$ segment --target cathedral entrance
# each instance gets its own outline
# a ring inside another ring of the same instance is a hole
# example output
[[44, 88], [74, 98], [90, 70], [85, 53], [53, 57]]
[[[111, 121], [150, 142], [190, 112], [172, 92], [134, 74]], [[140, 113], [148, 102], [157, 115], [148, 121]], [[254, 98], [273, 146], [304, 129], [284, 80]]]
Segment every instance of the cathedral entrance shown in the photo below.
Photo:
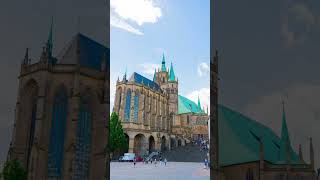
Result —
[[164, 135], [161, 139], [161, 151], [165, 151], [166, 149], [166, 139]]
[[149, 154], [155, 150], [155, 141], [153, 136], [150, 136], [149, 139]]
[[145, 147], [145, 136], [143, 134], [139, 134], [135, 136], [134, 141], [134, 147], [133, 151], [138, 157], [138, 155], [140, 156], [144, 154], [145, 149], [144, 145]]

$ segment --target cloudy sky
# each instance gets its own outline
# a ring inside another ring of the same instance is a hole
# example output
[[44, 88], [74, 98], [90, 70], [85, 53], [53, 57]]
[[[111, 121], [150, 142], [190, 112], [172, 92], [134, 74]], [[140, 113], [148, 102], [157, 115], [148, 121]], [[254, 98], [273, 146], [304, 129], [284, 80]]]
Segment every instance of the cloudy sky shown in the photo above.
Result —
[[166, 59], [166, 64], [169, 69], [171, 61], [177, 77], [179, 81], [179, 94], [187, 97], [196, 102], [199, 94], [201, 105], [205, 107], [209, 106], [209, 96], [210, 92], [209, 87], [209, 82], [210, 24], [210, 13], [209, 0], [202, 0], [200, 4], [198, 0], [134, 0], [111, 0], [111, 39], [110, 43], [111, 49], [111, 67], [110, 71], [111, 75], [111, 105], [114, 105], [115, 86], [117, 78], [122, 79], [127, 67], [128, 76], [131, 76], [133, 72], [137, 72], [152, 80], [155, 68], [160, 67], [163, 53]]
[[319, 71], [320, 65], [319, 57], [320, 37], [320, 1], [308, 0], [270, 0], [266, 1], [246, 0], [232, 0], [228, 1], [215, 1], [215, 39], [215, 46], [220, 50], [220, 91], [219, 102], [254, 118], [272, 128], [276, 133], [280, 135], [281, 123], [281, 99], [285, 99], [286, 103], [287, 122], [293, 147], [298, 151], [298, 144], [302, 145], [305, 160], [309, 163], [309, 146], [308, 137], [313, 137], [317, 166], [320, 166], [320, 107], [319, 103], [320, 97], [320, 75]]
[[38, 61], [41, 53], [42, 47], [47, 39], [49, 31], [51, 16], [54, 18], [53, 33], [53, 47], [54, 55], [57, 55], [66, 44], [74, 36], [76, 32], [80, 32], [105, 45], [108, 40], [108, 23], [106, 7], [106, 1], [102, 0], [89, 1], [83, 0], [40, 0], [31, 0], [25, 1], [11, 0], [9, 1], [0, 1], [0, 20], [1, 24], [0, 33], [0, 80], [1, 84], [0, 103], [0, 170], [6, 157], [11, 137], [11, 133], [14, 117], [14, 111], [16, 100], [18, 81], [17, 77], [20, 70], [20, 63], [24, 56], [25, 50], [27, 47], [31, 50], [29, 54], [34, 62]]

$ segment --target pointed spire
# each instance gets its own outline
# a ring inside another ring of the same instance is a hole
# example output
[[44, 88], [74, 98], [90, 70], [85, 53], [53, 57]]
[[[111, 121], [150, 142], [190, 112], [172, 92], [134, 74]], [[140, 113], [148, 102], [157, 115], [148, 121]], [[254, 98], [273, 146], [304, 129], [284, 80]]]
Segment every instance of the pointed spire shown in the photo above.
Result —
[[29, 57], [29, 48], [26, 48], [25, 56], [22, 62], [22, 64], [27, 65], [28, 65], [30, 60]]
[[299, 144], [299, 159], [302, 164], [304, 161], [303, 159], [302, 148], [301, 144]]
[[162, 63], [161, 70], [162, 72], [166, 72], [165, 58], [164, 54], [163, 52]]
[[287, 126], [286, 122], [286, 118], [284, 104], [284, 100], [282, 103], [283, 108], [282, 113], [282, 127], [281, 132], [280, 149], [280, 160], [286, 162], [288, 162], [290, 157], [291, 152], [291, 148], [289, 135]]
[[172, 63], [171, 61], [171, 64], [169, 76], [169, 81], [175, 81], [175, 75]]
[[48, 39], [46, 45], [46, 49], [49, 56], [50, 57], [52, 56], [53, 40], [52, 41], [53, 31], [53, 15], [51, 18], [51, 22], [49, 34]]
[[156, 79], [156, 67], [155, 70], [153, 80], [155, 83]]
[[198, 106], [200, 109], [201, 110], [202, 110], [201, 107], [199, 95], [198, 96]]
[[126, 81], [127, 77], [127, 67], [126, 65], [125, 73], [123, 77], [123, 81]]
[[310, 164], [313, 171], [314, 169], [314, 152], [312, 140], [312, 137], [310, 137]]

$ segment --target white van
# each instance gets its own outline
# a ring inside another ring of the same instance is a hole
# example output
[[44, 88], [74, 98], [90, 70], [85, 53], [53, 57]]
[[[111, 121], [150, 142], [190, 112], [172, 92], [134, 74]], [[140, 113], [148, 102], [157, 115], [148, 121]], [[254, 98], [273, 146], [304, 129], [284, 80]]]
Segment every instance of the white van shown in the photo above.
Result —
[[121, 161], [128, 162], [133, 162], [135, 157], [135, 154], [133, 153], [124, 153], [124, 156], [123, 156]]

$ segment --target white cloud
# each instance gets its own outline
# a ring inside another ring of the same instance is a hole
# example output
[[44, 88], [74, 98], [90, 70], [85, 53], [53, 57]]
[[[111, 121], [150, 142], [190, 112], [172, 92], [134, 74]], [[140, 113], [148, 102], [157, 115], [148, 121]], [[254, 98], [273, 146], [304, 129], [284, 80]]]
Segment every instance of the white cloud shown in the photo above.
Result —
[[148, 75], [154, 75], [155, 68], [156, 69], [160, 68], [160, 65], [158, 64], [146, 63], [142, 63], [144, 64], [139, 64], [140, 69], [141, 67], [141, 72]]
[[187, 94], [187, 96], [186, 97], [191, 100], [195, 102], [196, 104], [198, 101], [198, 97], [199, 95], [201, 105], [204, 110], [206, 111], [208, 106], [208, 110], [210, 114], [210, 88], [200, 88], [202, 89], [192, 91], [191, 93]]
[[129, 24], [125, 21], [115, 16], [111, 15], [110, 20], [110, 22], [111, 26], [119, 28], [138, 35], [143, 35], [143, 34], [139, 29], [135, 28]]
[[197, 69], [198, 73], [199, 76], [202, 77], [209, 73], [210, 72], [210, 68], [208, 64], [204, 62], [203, 62], [199, 64]]
[[155, 4], [153, 0], [111, 0], [111, 8], [117, 15], [123, 19], [128, 20], [134, 21], [135, 22], [140, 26], [144, 24], [145, 23], [156, 23], [158, 20], [162, 15], [161, 9], [160, 8], [155, 6]]

